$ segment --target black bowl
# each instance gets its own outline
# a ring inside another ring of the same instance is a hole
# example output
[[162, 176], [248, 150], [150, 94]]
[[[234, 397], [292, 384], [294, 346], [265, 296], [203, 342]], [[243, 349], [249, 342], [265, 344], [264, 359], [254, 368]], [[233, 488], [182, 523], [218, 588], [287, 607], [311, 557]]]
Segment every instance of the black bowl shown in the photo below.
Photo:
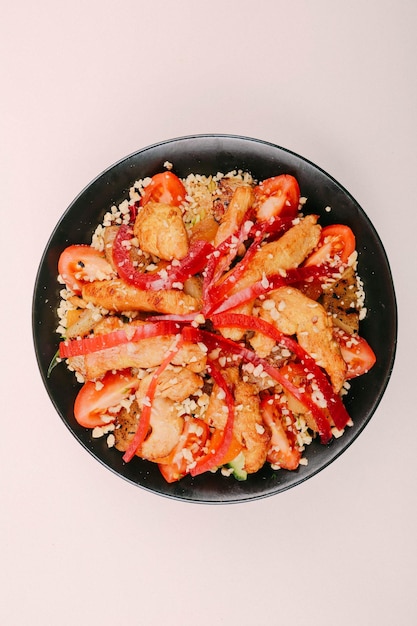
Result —
[[[169, 140], [143, 149], [123, 159], [108, 169], [87, 186], [68, 208], [54, 230], [43, 254], [35, 284], [33, 304], [33, 335], [38, 364], [47, 391], [59, 415], [76, 438], [97, 460], [123, 478], [149, 491], [171, 498], [200, 503], [233, 503], [253, 500], [279, 493], [308, 479], [327, 466], [351, 445], [372, 417], [383, 395], [390, 377], [395, 357], [397, 333], [397, 314], [395, 294], [389, 264], [381, 240], [367, 216], [351, 195], [329, 175], [307, 160], [287, 150], [267, 142], [244, 137], [211, 134], [192, 136]], [[191, 173], [210, 174], [238, 169], [249, 171], [257, 180], [283, 173], [292, 174], [299, 180], [302, 195], [308, 197], [306, 212], [320, 214], [320, 224], [341, 222], [350, 226], [356, 235], [359, 258], [358, 269], [364, 284], [368, 314], [361, 326], [361, 333], [371, 345], [377, 356], [376, 365], [367, 375], [354, 380], [345, 402], [354, 424], [343, 436], [324, 446], [315, 440], [306, 450], [308, 466], [301, 466], [295, 471], [275, 471], [267, 466], [244, 482], [224, 477], [219, 473], [185, 478], [177, 483], [167, 485], [155, 464], [136, 458], [126, 465], [117, 450], [108, 448], [105, 439], [92, 439], [90, 431], [79, 426], [73, 417], [73, 406], [79, 385], [63, 363], [55, 367], [48, 378], [48, 367], [57, 350], [59, 338], [55, 332], [58, 322], [56, 310], [60, 298], [57, 280], [57, 263], [60, 253], [69, 243], [91, 243], [92, 233], [111, 205], [120, 203], [127, 195], [130, 186], [135, 180], [150, 176], [162, 170], [165, 160], [174, 163], [174, 172], [183, 178]], [[331, 213], [324, 209], [332, 206]]]

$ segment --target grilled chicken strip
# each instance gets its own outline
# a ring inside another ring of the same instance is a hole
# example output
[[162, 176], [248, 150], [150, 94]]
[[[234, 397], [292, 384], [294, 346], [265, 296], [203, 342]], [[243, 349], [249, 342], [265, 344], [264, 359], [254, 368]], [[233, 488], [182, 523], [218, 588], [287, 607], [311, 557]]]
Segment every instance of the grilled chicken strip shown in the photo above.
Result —
[[[334, 390], [339, 393], [345, 379], [346, 371], [346, 364], [342, 357], [338, 343], [333, 337], [333, 326], [331, 318], [319, 303], [309, 298], [295, 288], [289, 287], [282, 287], [269, 293], [267, 300], [263, 301], [259, 314], [262, 318], [269, 322], [286, 335], [292, 335], [296, 334], [299, 345], [328, 373]], [[250, 341], [253, 348], [264, 356], [271, 350], [276, 342], [256, 332]]]
[[[145, 339], [138, 342], [130, 343], [80, 356], [68, 358], [70, 367], [81, 374], [87, 380], [96, 380], [103, 376], [109, 370], [121, 370], [132, 367], [142, 369], [157, 367], [161, 364], [172, 345], [173, 336], [159, 336]], [[197, 345], [186, 341], [173, 357], [172, 364], [187, 367], [190, 371], [198, 373], [204, 371], [206, 364], [206, 353]]]
[[[317, 215], [308, 215], [285, 233], [276, 241], [265, 244], [254, 256], [246, 271], [236, 284], [231, 293], [236, 293], [242, 289], [271, 275], [299, 266], [317, 245], [320, 237], [321, 227], [317, 223]], [[244, 333], [239, 329], [222, 329], [222, 334], [227, 337], [236, 341], [240, 340]], [[249, 302], [233, 309], [233, 312], [238, 313], [250, 314], [254, 302]]]
[[221, 220], [221, 223], [214, 239], [214, 245], [217, 246], [235, 232], [240, 226], [248, 210], [254, 202], [254, 190], [249, 186], [245, 185], [237, 188], [234, 192], [229, 205]]
[[[242, 444], [245, 461], [245, 470], [249, 473], [253, 473], [259, 470], [264, 464], [266, 460], [269, 446], [270, 434], [264, 426], [260, 408], [259, 391], [255, 384], [240, 381], [238, 368], [229, 368], [222, 372], [234, 388], [235, 410], [234, 436]], [[226, 403], [219, 387], [214, 384], [205, 416], [206, 421], [217, 428], [224, 429], [228, 415]]]
[[[203, 385], [203, 378], [196, 373], [185, 367], [171, 367], [165, 370], [158, 376], [158, 380], [155, 395], [172, 400], [177, 402], [181, 402], [198, 391]], [[141, 380], [137, 394], [139, 400], [143, 399], [147, 392], [148, 388], [154, 374], [150, 374]]]
[[[153, 400], [150, 421], [150, 431], [145, 440], [138, 449], [136, 454], [142, 458], [153, 461], [166, 456], [174, 449], [178, 442], [184, 426], [184, 420], [176, 414], [174, 402], [166, 398], [157, 397]], [[115, 440], [115, 447], [120, 451], [125, 452], [134, 436], [136, 431], [141, 411], [138, 402], [133, 402], [129, 410], [123, 409], [119, 414], [114, 432]]]
[[314, 215], [308, 215], [291, 228], [276, 241], [265, 244], [254, 256], [246, 271], [233, 289], [234, 293], [262, 279], [263, 276], [269, 276], [289, 269], [298, 267], [316, 246], [320, 237], [321, 227], [317, 223], [318, 216]]
[[138, 240], [141, 249], [162, 259], [170, 261], [174, 259], [180, 260], [184, 258], [188, 252], [189, 247], [188, 238], [180, 208], [163, 203], [149, 202], [138, 212], [134, 226], [134, 233]]
[[84, 301], [114, 312], [133, 311], [158, 312], [165, 314], [187, 314], [196, 311], [200, 308], [200, 303], [192, 296], [175, 289], [159, 290], [161, 291], [139, 289], [125, 282], [121, 279], [95, 281], [84, 285], [82, 289], [82, 296]]

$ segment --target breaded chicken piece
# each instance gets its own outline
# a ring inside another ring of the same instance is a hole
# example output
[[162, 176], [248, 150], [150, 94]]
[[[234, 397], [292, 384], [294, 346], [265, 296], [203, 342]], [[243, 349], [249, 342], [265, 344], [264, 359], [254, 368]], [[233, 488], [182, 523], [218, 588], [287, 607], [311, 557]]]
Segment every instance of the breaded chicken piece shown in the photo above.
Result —
[[243, 452], [245, 459], [244, 469], [249, 473], [253, 473], [259, 470], [263, 466], [266, 461], [269, 447], [270, 433], [265, 427], [263, 421], [260, 409], [260, 401], [257, 388], [254, 384], [239, 381], [236, 385], [235, 390], [236, 413], [235, 422], [235, 436], [244, 446]]
[[189, 246], [188, 238], [180, 208], [163, 203], [149, 202], [138, 212], [134, 226], [134, 234], [138, 240], [141, 249], [162, 259], [170, 261], [174, 259], [181, 260], [187, 255]]
[[[196, 373], [185, 367], [171, 367], [166, 369], [158, 376], [158, 380], [155, 395], [159, 397], [166, 398], [177, 402], [181, 402], [198, 391], [203, 385], [203, 378]], [[148, 388], [154, 374], [150, 374], [141, 380], [137, 394], [138, 399], [142, 399], [146, 395]]]
[[[263, 276], [267, 277], [285, 270], [298, 267], [316, 246], [320, 237], [321, 227], [317, 223], [317, 215], [308, 215], [285, 233], [276, 241], [267, 243], [256, 252], [250, 264], [231, 292], [232, 294], [261, 280]], [[221, 332], [226, 337], [239, 342], [244, 333], [240, 330], [225, 328]], [[253, 302], [249, 302], [233, 309], [234, 313], [251, 314]]]
[[[259, 316], [269, 322], [286, 335], [296, 335], [299, 345], [315, 360], [317, 364], [325, 369], [329, 376], [334, 390], [339, 393], [345, 379], [346, 371], [346, 365], [341, 355], [339, 344], [333, 337], [333, 325], [330, 317], [319, 303], [309, 298], [297, 289], [290, 287], [282, 287], [270, 293], [260, 309]], [[262, 346], [262, 352], [265, 353], [265, 346], [269, 344], [272, 348], [275, 343], [256, 332], [250, 341], [253, 348], [258, 351], [260, 342]]]
[[174, 449], [178, 442], [184, 426], [184, 419], [177, 414], [175, 407], [175, 403], [170, 399], [161, 397], [155, 397], [152, 402], [150, 421], [151, 432], [135, 453], [142, 458], [153, 461], [166, 456]]
[[216, 247], [236, 231], [240, 226], [248, 210], [252, 205], [254, 201], [254, 190], [249, 186], [245, 185], [237, 188], [234, 192], [232, 198], [228, 207], [221, 219], [221, 222], [214, 239], [214, 246]]
[[[235, 406], [234, 436], [242, 444], [245, 461], [244, 469], [249, 473], [253, 473], [259, 470], [265, 463], [268, 451], [270, 436], [264, 425], [260, 409], [259, 390], [255, 385], [240, 380], [238, 368], [233, 367], [222, 371], [224, 376], [234, 390]], [[214, 384], [205, 416], [206, 421], [217, 428], [224, 429], [228, 415], [227, 406], [219, 387]]]
[[[72, 357], [68, 359], [70, 367], [81, 374], [87, 380], [96, 380], [111, 370], [121, 370], [132, 367], [142, 369], [157, 367], [161, 364], [172, 345], [173, 336], [159, 336], [143, 339], [138, 342], [130, 343], [102, 350], [81, 356]], [[188, 342], [185, 342], [173, 357], [172, 364], [187, 367], [190, 371], [198, 373], [204, 371], [206, 364], [206, 353], [202, 351], [199, 345]]]
[[293, 226], [277, 240], [266, 244], [259, 249], [254, 256], [246, 271], [236, 284], [232, 293], [236, 292], [249, 285], [262, 279], [263, 276], [269, 276], [289, 269], [298, 267], [316, 246], [320, 238], [321, 227], [317, 223], [318, 216], [314, 215], [308, 215]]
[[[137, 451], [136, 454], [142, 458], [153, 461], [166, 456], [174, 449], [178, 442], [184, 426], [184, 420], [176, 414], [174, 402], [165, 398], [158, 397], [153, 399], [150, 420], [150, 431], [146, 438]], [[116, 423], [116, 427], [113, 432], [115, 437], [115, 448], [124, 453], [127, 449], [136, 432], [141, 410], [137, 402], [133, 402], [129, 410], [123, 409], [119, 414]]]
[[175, 289], [159, 290], [148, 290], [140, 289], [127, 283], [121, 279], [95, 281], [84, 285], [82, 289], [82, 298], [87, 302], [114, 312], [133, 311], [158, 312], [165, 314], [187, 314], [196, 311], [200, 308], [200, 303], [193, 297]]

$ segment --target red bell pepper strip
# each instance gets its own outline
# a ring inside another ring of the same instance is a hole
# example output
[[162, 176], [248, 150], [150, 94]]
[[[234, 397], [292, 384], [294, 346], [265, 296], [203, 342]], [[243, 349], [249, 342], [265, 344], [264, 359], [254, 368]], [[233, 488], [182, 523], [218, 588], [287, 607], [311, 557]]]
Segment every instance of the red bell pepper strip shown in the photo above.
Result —
[[238, 252], [240, 245], [247, 240], [253, 228], [253, 222], [250, 221], [251, 210], [249, 210], [242, 221], [236, 232], [229, 236], [214, 249], [208, 260], [206, 269], [204, 273], [203, 290], [204, 299], [207, 305], [211, 300], [211, 290], [213, 286], [220, 278], [225, 271], [227, 271]]
[[191, 243], [188, 253], [180, 262], [179, 265], [173, 266], [168, 270], [168, 283], [171, 287], [175, 282], [179, 282], [183, 283], [187, 279], [201, 272], [206, 267], [208, 255], [213, 251], [213, 247], [210, 242], [203, 240], [197, 240]]
[[351, 419], [341, 399], [333, 390], [325, 374], [310, 355], [292, 338], [282, 333], [270, 323], [257, 317], [231, 313], [231, 314], [212, 315], [212, 322], [215, 328], [228, 327], [235, 327], [244, 328], [250, 330], [256, 330], [270, 337], [291, 351], [301, 362], [306, 369], [313, 374], [319, 389], [322, 393], [326, 401], [330, 413], [337, 428], [343, 429]]
[[164, 335], [178, 334], [180, 327], [174, 321], [159, 321], [155, 323], [148, 323], [137, 326], [131, 326], [127, 329], [121, 329], [108, 333], [90, 336], [81, 339], [67, 340], [60, 343], [59, 348], [59, 358], [66, 358], [84, 355], [132, 342], [136, 342], [146, 338]]
[[[183, 334], [189, 338], [193, 337], [195, 341], [201, 341], [210, 349], [220, 348], [225, 351], [242, 357], [245, 361], [253, 363], [256, 366], [261, 365], [265, 371], [285, 389], [311, 411], [317, 426], [321, 441], [324, 444], [328, 443], [332, 437], [330, 424], [326, 414], [311, 398], [280, 373], [279, 369], [273, 366], [265, 359], [260, 357], [253, 351], [233, 341], [203, 330], [188, 327]], [[334, 407], [328, 407], [331, 412]], [[345, 424], [345, 426], [349, 418], [348, 414]], [[332, 411], [332, 416], [334, 420], [334, 414]], [[227, 326], [232, 325], [227, 322]]]
[[129, 242], [133, 237], [133, 232], [131, 227], [124, 224], [120, 226], [113, 244], [113, 258], [119, 275], [122, 279], [140, 289], [150, 289], [154, 290], [169, 289], [176, 282], [183, 282], [188, 278], [202, 271], [207, 263], [207, 256], [213, 249], [213, 247], [208, 241], [198, 240], [192, 243], [185, 258], [180, 261], [178, 265], [171, 265], [169, 269], [165, 269], [160, 272], [152, 274], [138, 271], [131, 261], [129, 254]]
[[211, 305], [209, 309], [204, 309], [206, 317], [214, 313], [220, 313], [232, 309], [280, 287], [286, 285], [300, 283], [305, 283], [312, 279], [327, 276], [335, 272], [328, 267], [311, 266], [309, 267], [293, 268], [285, 271], [285, 275], [275, 274], [263, 277], [262, 279], [238, 291], [227, 298], [225, 294]]
[[235, 267], [224, 280], [217, 285], [213, 285], [211, 289], [212, 294], [212, 298], [222, 299], [234, 286], [248, 267], [254, 255], [259, 249], [262, 242], [272, 234], [277, 235], [281, 235], [292, 225], [292, 220], [286, 220], [280, 217], [274, 217], [260, 224], [256, 223], [252, 228], [248, 237], [253, 237], [253, 241], [247, 250], [244, 257]]
[[152, 402], [155, 394], [159, 376], [167, 367], [176, 353], [178, 352], [182, 345], [184, 340], [181, 336], [176, 342], [174, 346], [167, 354], [165, 358], [155, 371], [150, 382], [147, 392], [147, 396], [148, 402], [143, 406], [139, 420], [138, 426], [135, 434], [128, 448], [123, 456], [123, 460], [127, 463], [134, 457], [139, 447], [145, 439], [149, 429], [152, 407]]
[[208, 364], [208, 370], [216, 384], [224, 391], [228, 412], [228, 416], [222, 436], [216, 447], [209, 447], [207, 454], [198, 460], [195, 466], [191, 468], [190, 473], [193, 477], [218, 467], [221, 463], [228, 451], [232, 441], [233, 435], [233, 430], [235, 414], [235, 409], [233, 393], [225, 379], [211, 360]]

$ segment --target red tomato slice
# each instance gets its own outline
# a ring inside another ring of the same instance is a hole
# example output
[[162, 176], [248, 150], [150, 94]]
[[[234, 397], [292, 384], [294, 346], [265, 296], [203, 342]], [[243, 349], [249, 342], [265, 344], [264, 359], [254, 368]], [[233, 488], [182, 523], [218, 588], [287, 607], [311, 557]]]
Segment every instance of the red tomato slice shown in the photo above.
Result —
[[153, 176], [150, 183], [145, 189], [140, 203], [143, 207], [150, 200], [175, 206], [179, 206], [185, 199], [186, 195], [186, 191], [184, 186], [180, 179], [176, 175], [168, 171], [159, 173]]
[[349, 379], [365, 374], [372, 368], [376, 361], [376, 356], [372, 349], [366, 340], [358, 335], [351, 335], [338, 328], [334, 333], [339, 343], [342, 356], [347, 365], [347, 373], [346, 378]]
[[[283, 469], [294, 470], [298, 468], [301, 457], [301, 453], [296, 441], [296, 437], [293, 431], [285, 425], [283, 418], [282, 408], [278, 403], [274, 402], [268, 397], [262, 401], [261, 405], [262, 417], [271, 430], [271, 440], [267, 458], [268, 462], [278, 465]], [[288, 416], [293, 420], [292, 414], [288, 411]]]
[[109, 372], [98, 382], [90, 381], [86, 382], [77, 395], [74, 406], [74, 417], [81, 426], [88, 428], [93, 428], [97, 426], [102, 426], [110, 422], [102, 420], [102, 418], [110, 408], [116, 407], [133, 392], [139, 387], [139, 379], [126, 372], [121, 372], [115, 373]]
[[203, 421], [197, 418], [190, 418], [185, 423], [184, 428], [179, 441], [172, 452], [166, 457], [157, 460], [160, 471], [167, 482], [175, 482], [179, 480], [188, 473], [188, 467], [192, 459], [197, 460], [201, 454], [203, 448], [207, 440], [209, 432], [208, 425]]
[[308, 257], [303, 266], [320, 265], [328, 261], [338, 255], [342, 263], [346, 264], [351, 254], [355, 251], [356, 245], [356, 241], [354, 233], [348, 226], [342, 224], [328, 225], [322, 229], [319, 243], [317, 249]]
[[58, 262], [58, 271], [68, 288], [72, 290], [75, 294], [81, 293], [83, 283], [106, 278], [110, 278], [114, 276], [113, 268], [107, 261], [102, 253], [88, 245], [71, 245], [62, 252]]
[[284, 174], [264, 180], [255, 189], [255, 205], [258, 220], [262, 221], [267, 220], [275, 216], [288, 217], [294, 217], [297, 215], [300, 197], [300, 190], [296, 178], [288, 174]]

